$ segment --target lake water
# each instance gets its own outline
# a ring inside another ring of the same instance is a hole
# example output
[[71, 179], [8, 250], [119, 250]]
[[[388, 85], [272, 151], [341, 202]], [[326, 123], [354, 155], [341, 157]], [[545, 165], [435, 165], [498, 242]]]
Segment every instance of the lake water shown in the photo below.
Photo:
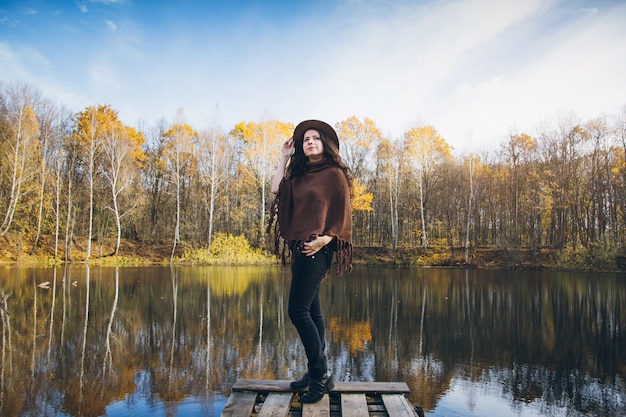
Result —
[[[291, 272], [280, 267], [188, 267], [90, 268], [84, 266], [51, 268], [0, 268], [1, 358], [0, 416], [219, 416], [236, 378], [283, 379], [298, 378], [305, 369], [304, 351], [286, 313]], [[410, 402], [423, 407], [428, 416], [626, 416], [626, 274], [463, 270], [426, 268], [358, 268], [342, 277], [331, 277], [322, 284], [322, 301], [325, 312], [330, 366], [337, 381], [405, 381], [411, 389]]]

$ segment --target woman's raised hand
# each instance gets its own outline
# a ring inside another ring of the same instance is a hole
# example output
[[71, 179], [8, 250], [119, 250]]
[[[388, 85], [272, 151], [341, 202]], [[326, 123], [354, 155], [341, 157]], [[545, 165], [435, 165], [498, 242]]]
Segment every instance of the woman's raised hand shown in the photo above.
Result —
[[293, 136], [283, 143], [281, 150], [282, 154], [285, 158], [288, 158], [293, 154], [294, 150], [294, 143]]
[[281, 157], [278, 162], [277, 169], [272, 182], [272, 186], [271, 190], [274, 194], [278, 193], [280, 186], [285, 174], [285, 169], [288, 162], [290, 158], [294, 151], [294, 142], [292, 137], [283, 143], [281, 150]]

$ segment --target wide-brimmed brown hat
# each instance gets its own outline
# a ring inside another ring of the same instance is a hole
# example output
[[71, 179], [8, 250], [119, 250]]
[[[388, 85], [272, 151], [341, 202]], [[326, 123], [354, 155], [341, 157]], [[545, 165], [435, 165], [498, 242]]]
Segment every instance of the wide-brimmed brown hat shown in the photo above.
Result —
[[294, 142], [298, 140], [302, 141], [304, 134], [307, 130], [312, 129], [316, 130], [325, 134], [334, 142], [339, 150], [339, 140], [337, 134], [333, 128], [328, 124], [322, 121], [316, 120], [305, 120], [296, 126], [294, 130], [293, 137]]

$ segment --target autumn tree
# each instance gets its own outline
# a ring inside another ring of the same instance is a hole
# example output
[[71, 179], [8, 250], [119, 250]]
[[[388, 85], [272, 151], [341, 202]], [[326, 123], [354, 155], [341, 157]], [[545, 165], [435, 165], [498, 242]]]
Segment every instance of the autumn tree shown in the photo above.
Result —
[[198, 157], [198, 170], [201, 182], [205, 186], [206, 190], [203, 194], [204, 203], [208, 212], [208, 221], [207, 242], [210, 248], [212, 239], [215, 213], [215, 204], [219, 194], [223, 191], [222, 187], [232, 172], [231, 165], [232, 165], [234, 149], [219, 127], [216, 126], [202, 131], [199, 136]]
[[601, 117], [588, 121], [584, 126], [590, 143], [589, 155], [586, 162], [586, 170], [588, 179], [584, 192], [586, 197], [583, 201], [583, 211], [584, 221], [587, 227], [582, 230], [585, 241], [589, 244], [601, 244], [608, 247], [615, 247], [615, 236], [611, 236], [611, 239], [607, 238], [607, 232], [617, 229], [617, 212], [613, 208], [617, 207], [617, 196], [611, 182], [611, 171], [614, 165], [613, 159], [615, 155], [614, 150], [620, 145], [613, 133], [606, 118]]
[[34, 108], [38, 116], [40, 128], [40, 134], [38, 146], [38, 155], [40, 155], [40, 164], [38, 172], [39, 180], [39, 199], [36, 217], [37, 221], [36, 234], [33, 245], [33, 252], [38, 246], [43, 233], [49, 232], [53, 233], [55, 239], [54, 250], [54, 258], [56, 259], [58, 254], [61, 220], [61, 208], [64, 177], [63, 165], [66, 161], [65, 154], [66, 139], [72, 134], [73, 114], [63, 106], [59, 106], [46, 99], [40, 99]]
[[52, 143], [56, 137], [56, 142], [60, 144], [60, 117], [56, 107], [49, 100], [42, 100], [35, 108], [39, 120], [40, 129], [39, 146], [40, 164], [38, 173], [39, 177], [39, 201], [37, 213], [37, 221], [36, 234], [33, 246], [33, 250], [37, 248], [42, 230], [43, 217], [44, 213], [44, 205], [46, 198], [46, 182], [48, 175], [49, 168], [48, 164], [50, 163], [49, 156], [52, 152], [54, 148], [54, 143]]
[[489, 188], [488, 182], [492, 176], [489, 165], [485, 163], [482, 156], [473, 153], [462, 157], [461, 163], [462, 180], [466, 185], [463, 194], [459, 197], [466, 200], [466, 204], [463, 211], [464, 217], [461, 216], [459, 222], [465, 222], [464, 229], [460, 228], [463, 232], [463, 244], [465, 252], [464, 258], [466, 263], [469, 263], [477, 246], [481, 244], [480, 237], [484, 230], [488, 230], [488, 226], [481, 228], [485, 223], [485, 218], [489, 216], [490, 212], [490, 205], [487, 197]]
[[361, 180], [365, 180], [366, 172], [373, 170], [372, 166], [368, 167], [368, 164], [371, 160], [372, 152], [381, 138], [381, 134], [375, 123], [370, 119], [366, 118], [362, 121], [355, 116], [352, 116], [347, 119], [337, 123], [335, 127], [337, 134], [340, 139], [340, 152], [343, 160], [350, 169], [354, 177]]
[[[378, 144], [376, 151], [376, 168], [374, 177], [377, 184], [377, 189], [380, 194], [377, 200], [380, 207], [387, 207], [384, 211], [387, 215], [380, 213], [381, 218], [388, 217], [391, 236], [392, 249], [396, 250], [399, 240], [399, 199], [402, 194], [402, 176], [401, 174], [404, 154], [400, 142], [387, 139], [382, 139]], [[383, 238], [383, 242], [387, 240]]]
[[175, 220], [174, 227], [174, 240], [170, 260], [173, 260], [177, 245], [180, 240], [181, 216], [181, 212], [184, 194], [187, 190], [185, 188], [190, 182], [190, 177], [193, 171], [196, 167], [196, 146], [198, 134], [193, 128], [186, 123], [182, 121], [183, 115], [181, 109], [177, 116], [178, 122], [162, 134], [168, 140], [163, 150], [163, 154], [167, 169], [169, 181], [174, 185], [174, 194], [176, 203], [176, 207], [174, 213]]
[[265, 223], [268, 186], [273, 176], [282, 143], [288, 139], [293, 129], [293, 125], [274, 120], [270, 120], [259, 123], [251, 122], [239, 122], [230, 134], [243, 140], [245, 144], [243, 152], [246, 163], [244, 167], [249, 177], [254, 179], [260, 194], [259, 209], [259, 235], [262, 243], [265, 233]]
[[426, 125], [419, 127], [412, 128], [404, 134], [404, 151], [408, 156], [410, 166], [415, 176], [417, 183], [419, 195], [419, 206], [421, 221], [421, 238], [423, 247], [426, 251], [428, 247], [427, 230], [427, 199], [430, 188], [435, 179], [435, 167], [451, 155], [452, 148], [440, 135], [436, 129], [430, 125]]
[[365, 236], [363, 235], [369, 231], [371, 227], [359, 227], [368, 223], [367, 217], [373, 210], [372, 204], [373, 198], [373, 194], [367, 191], [367, 184], [362, 184], [357, 179], [353, 179], [352, 188], [351, 203], [353, 214], [354, 222], [356, 226], [354, 226], [353, 239], [356, 241], [365, 241]]
[[77, 118], [76, 127], [74, 133], [74, 140], [78, 147], [79, 156], [83, 161], [85, 168], [88, 184], [88, 228], [87, 245], [85, 259], [87, 262], [91, 255], [91, 247], [93, 234], [94, 218], [94, 202], [95, 184], [100, 156], [104, 140], [106, 139], [111, 127], [118, 120], [117, 113], [108, 105], [100, 105], [96, 106], [89, 106], [84, 111], [77, 113]]
[[160, 119], [154, 127], [142, 130], [142, 133], [147, 139], [144, 145], [144, 152], [146, 159], [142, 167], [142, 178], [143, 188], [146, 193], [147, 205], [144, 209], [141, 221], [144, 236], [149, 237], [153, 239], [162, 236], [163, 228], [161, 224], [161, 220], [164, 215], [164, 207], [169, 206], [168, 195], [166, 192], [167, 180], [167, 166], [165, 158], [165, 148], [167, 143], [167, 139], [163, 134], [168, 130], [165, 120]]
[[175, 124], [163, 134], [167, 141], [163, 151], [164, 160], [166, 164], [169, 180], [174, 185], [175, 205], [175, 217], [174, 234], [172, 251], [170, 260], [173, 260], [177, 244], [180, 240], [181, 214], [181, 210], [183, 195], [186, 186], [189, 182], [189, 177], [195, 168], [196, 160], [196, 152], [195, 145], [197, 141], [198, 134], [191, 126], [182, 121], [182, 113], [179, 111], [178, 118], [179, 122]]
[[4, 101], [1, 106], [3, 126], [0, 139], [0, 147], [3, 160], [0, 170], [1, 191], [0, 206], [3, 211], [2, 222], [0, 226], [0, 235], [6, 234], [12, 225], [16, 213], [23, 207], [20, 203], [25, 194], [33, 189], [30, 183], [36, 170], [37, 162], [37, 141], [40, 133], [38, 120], [33, 107], [33, 94], [27, 86], [21, 85], [16, 85], [6, 89]]
[[[354, 180], [353, 192], [355, 196], [353, 200], [355, 241], [364, 241], [365, 233], [371, 234], [372, 209], [371, 204], [374, 194], [366, 192], [367, 184], [374, 169], [373, 152], [381, 136], [380, 131], [371, 119], [366, 118], [362, 121], [355, 116], [352, 116], [335, 124], [335, 129], [340, 141], [340, 152], [342, 159], [350, 169]], [[367, 200], [366, 205], [362, 207], [361, 204]]]
[[143, 135], [131, 127], [124, 126], [117, 118], [109, 122], [102, 139], [102, 152], [103, 156], [102, 173], [111, 190], [111, 205], [106, 206], [113, 212], [116, 226], [116, 243], [113, 254], [117, 255], [121, 244], [122, 228], [121, 220], [131, 209], [135, 207], [136, 203], [128, 203], [128, 207], [123, 209], [121, 199], [125, 193], [129, 192], [139, 170], [139, 165], [146, 159], [141, 147], [144, 141]]
[[[49, 159], [47, 166], [53, 175], [54, 180], [52, 188], [54, 192], [51, 203], [51, 207], [54, 213], [54, 259], [56, 260], [58, 255], [62, 215], [62, 207], [64, 191], [67, 205], [70, 206], [71, 187], [64, 188], [66, 183], [64, 177], [64, 173], [67, 177], [67, 182], [68, 186], [72, 183], [71, 179], [72, 175], [67, 175], [72, 169], [64, 169], [64, 167], [72, 166], [73, 162], [68, 157], [68, 150], [66, 149], [67, 139], [71, 137], [72, 133], [72, 114], [67, 110], [61, 107], [58, 114], [59, 119], [55, 124], [52, 145], [48, 153]], [[66, 213], [68, 219], [70, 211]], [[67, 238], [66, 240], [66, 249], [67, 247]]]
[[579, 244], [578, 229], [580, 222], [579, 213], [580, 183], [586, 179], [581, 175], [582, 160], [581, 156], [582, 146], [587, 139], [586, 133], [581, 127], [577, 120], [571, 117], [565, 117], [560, 119], [554, 127], [547, 128], [539, 134], [540, 152], [545, 169], [543, 173], [549, 193], [550, 220], [547, 229], [549, 243], [560, 249], [569, 243], [574, 251]]
[[521, 241], [520, 232], [520, 213], [524, 190], [529, 190], [530, 184], [526, 183], [530, 177], [529, 173], [532, 169], [532, 163], [537, 146], [536, 140], [528, 134], [512, 134], [504, 145], [502, 151], [509, 170], [509, 191], [511, 196], [510, 200], [512, 205], [511, 213], [512, 221], [512, 241], [514, 245], [520, 245]]
[[624, 106], [619, 113], [612, 124], [617, 144], [613, 150], [614, 156], [611, 171], [611, 179], [616, 196], [616, 203], [613, 209], [616, 213], [616, 222], [615, 233], [617, 234], [616, 239], [622, 247], [626, 244], [626, 106]]

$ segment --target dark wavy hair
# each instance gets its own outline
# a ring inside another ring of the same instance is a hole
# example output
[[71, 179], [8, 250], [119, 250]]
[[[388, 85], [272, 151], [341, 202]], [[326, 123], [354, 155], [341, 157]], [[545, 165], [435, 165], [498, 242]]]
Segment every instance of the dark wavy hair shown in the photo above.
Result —
[[[335, 142], [328, 137], [325, 133], [316, 129], [310, 129], [318, 132], [322, 141], [324, 158], [329, 161], [330, 165], [339, 167], [344, 173], [348, 182], [349, 187], [352, 188], [352, 176], [351, 171], [348, 166], [344, 163], [339, 153], [339, 150]], [[309, 169], [309, 162], [308, 157], [304, 154], [303, 143], [303, 136], [294, 140], [294, 152], [291, 157], [287, 169], [287, 177], [291, 178], [304, 175]]]

